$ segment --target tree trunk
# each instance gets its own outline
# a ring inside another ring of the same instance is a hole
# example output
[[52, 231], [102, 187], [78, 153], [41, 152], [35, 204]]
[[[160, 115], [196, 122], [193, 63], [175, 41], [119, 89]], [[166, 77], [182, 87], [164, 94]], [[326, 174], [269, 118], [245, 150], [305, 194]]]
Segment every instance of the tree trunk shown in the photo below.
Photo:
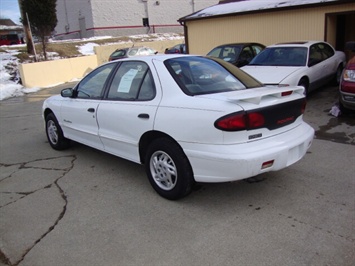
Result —
[[29, 27], [27, 26], [29, 25], [23, 25], [26, 38], [27, 53], [30, 54], [34, 54], [34, 50], [32, 38]]

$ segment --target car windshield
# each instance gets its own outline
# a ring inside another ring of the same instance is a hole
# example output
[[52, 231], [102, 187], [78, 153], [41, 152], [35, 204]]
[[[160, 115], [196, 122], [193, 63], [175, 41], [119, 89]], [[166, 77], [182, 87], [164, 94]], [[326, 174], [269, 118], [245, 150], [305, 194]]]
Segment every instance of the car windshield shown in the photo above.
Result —
[[210, 58], [201, 57], [197, 57], [181, 57], [169, 59], [164, 62], [169, 71], [175, 80], [184, 92], [189, 95], [193, 95], [214, 93], [241, 90], [245, 89], [250, 86], [260, 86], [260, 84], [243, 72], [230, 64], [218, 59], [214, 60]]
[[210, 52], [206, 55], [215, 57], [220, 58], [228, 62], [235, 62], [239, 56], [242, 46], [231, 45], [227, 45], [225, 46], [221, 46], [217, 47], [210, 51]]
[[305, 66], [307, 57], [307, 47], [270, 47], [272, 48], [267, 48], [260, 53], [251, 61], [249, 65], [272, 66]]

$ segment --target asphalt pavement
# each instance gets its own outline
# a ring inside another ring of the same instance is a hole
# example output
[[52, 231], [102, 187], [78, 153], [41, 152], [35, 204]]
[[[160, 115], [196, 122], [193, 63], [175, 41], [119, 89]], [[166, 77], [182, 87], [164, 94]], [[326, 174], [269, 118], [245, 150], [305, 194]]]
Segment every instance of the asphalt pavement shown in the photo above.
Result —
[[67, 84], [21, 97], [5, 100], [0, 103], [0, 265], [77, 265], [167, 265], [171, 266], [180, 265], [320, 265], [350, 266], [355, 264], [355, 114], [335, 118], [328, 112], [337, 101], [337, 87], [322, 88], [309, 96], [305, 119], [316, 131], [316, 136], [311, 148], [302, 160], [284, 170], [263, 174], [258, 182], [248, 182], [242, 181], [218, 184], [204, 184], [187, 197], [177, 201], [169, 201], [158, 196], [151, 187], [142, 166], [133, 163], [78, 144], [65, 151], [56, 151], [50, 148], [46, 138], [41, 113], [42, 101], [47, 97], [72, 84]]

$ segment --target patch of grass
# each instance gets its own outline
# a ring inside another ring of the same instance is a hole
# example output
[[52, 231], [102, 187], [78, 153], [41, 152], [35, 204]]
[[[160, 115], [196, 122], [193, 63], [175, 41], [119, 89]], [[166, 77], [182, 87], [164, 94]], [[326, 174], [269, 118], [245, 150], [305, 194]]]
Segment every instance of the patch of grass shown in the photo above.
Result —
[[17, 55], [16, 56], [20, 61], [21, 63], [31, 60], [31, 59], [28, 53], [27, 52], [26, 50], [25, 52], [21, 52]]
[[[54, 52], [58, 53], [59, 56], [65, 58], [75, 57], [80, 55], [79, 51], [78, 53], [77, 43], [49, 43], [47, 46], [47, 52]], [[42, 51], [42, 46], [41, 48], [41, 53]]]
[[[114, 37], [105, 39], [91, 40], [82, 41], [64, 42], [66, 41], [60, 42], [51, 42], [47, 43], [47, 47], [46, 48], [47, 52], [56, 52], [60, 58], [69, 58], [73, 57], [82, 56], [82, 54], [78, 51], [78, 47], [86, 43], [96, 43], [100, 45], [111, 43], [129, 42], [138, 43], [144, 41], [156, 40], [157, 36], [153, 34], [149, 36], [132, 36]], [[33, 61], [33, 56], [27, 54], [27, 48], [23, 47], [19, 48], [18, 47], [14, 48], [5, 48], [8, 49], [19, 50], [20, 54], [17, 55], [21, 63], [26, 62]], [[41, 43], [36, 43], [35, 46], [36, 50], [36, 54], [37, 54], [40, 61], [44, 60], [43, 57], [43, 52]], [[0, 52], [7, 52], [1, 48], [0, 48]], [[183, 34], [175, 34], [178, 35], [183, 36]]]

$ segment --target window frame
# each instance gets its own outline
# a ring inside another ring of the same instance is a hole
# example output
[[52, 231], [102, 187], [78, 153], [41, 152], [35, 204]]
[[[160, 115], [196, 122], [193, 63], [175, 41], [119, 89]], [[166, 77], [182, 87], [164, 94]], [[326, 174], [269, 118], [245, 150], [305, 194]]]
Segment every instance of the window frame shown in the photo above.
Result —
[[[156, 96], [157, 92], [156, 87], [154, 80], [153, 74], [149, 66], [146, 62], [137, 60], [126, 60], [119, 62], [119, 63], [115, 70], [111, 74], [111, 76], [108, 84], [107, 85], [105, 93], [103, 98], [108, 101], [112, 101], [131, 102], [140, 102], [149, 101], [153, 100]], [[116, 75], [120, 69], [122, 67], [127, 64], [133, 63], [136, 62], [140, 64], [145, 64], [147, 67], [139, 83], [139, 86], [136, 94], [134, 98], [110, 98], [109, 93], [110, 95], [110, 90], [116, 76]], [[143, 99], [138, 99], [141, 94], [143, 84], [148, 75], [150, 75], [153, 93], [151, 98]]]

